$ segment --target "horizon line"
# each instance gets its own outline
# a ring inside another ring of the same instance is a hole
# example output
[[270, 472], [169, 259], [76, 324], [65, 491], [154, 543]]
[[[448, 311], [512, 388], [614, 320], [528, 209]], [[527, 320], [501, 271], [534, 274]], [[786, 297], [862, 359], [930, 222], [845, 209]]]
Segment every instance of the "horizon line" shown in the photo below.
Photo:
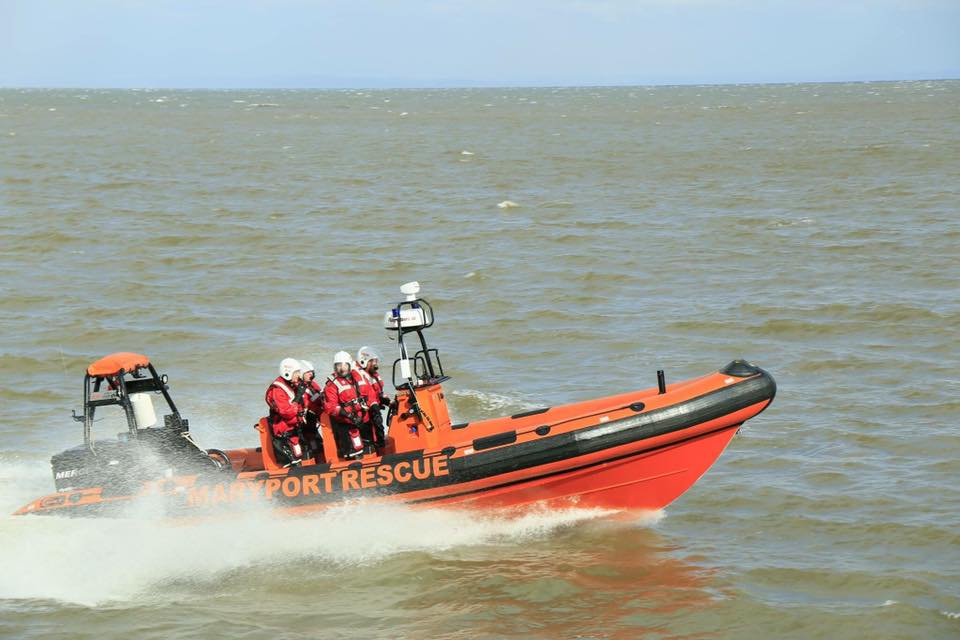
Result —
[[376, 84], [354, 84], [319, 86], [268, 86], [264, 85], [234, 86], [195, 86], [155, 85], [129, 86], [107, 85], [0, 85], [0, 90], [119, 90], [142, 91], [177, 90], [196, 91], [256, 91], [273, 90], [277, 91], [356, 90], [421, 90], [452, 89], [532, 89], [662, 87], [780, 85], [872, 83], [960, 81], [958, 77], [925, 77], [828, 80], [697, 82], [691, 81], [636, 83], [631, 82], [591, 83], [530, 83], [513, 83], [503, 84], [478, 82], [471, 84]]

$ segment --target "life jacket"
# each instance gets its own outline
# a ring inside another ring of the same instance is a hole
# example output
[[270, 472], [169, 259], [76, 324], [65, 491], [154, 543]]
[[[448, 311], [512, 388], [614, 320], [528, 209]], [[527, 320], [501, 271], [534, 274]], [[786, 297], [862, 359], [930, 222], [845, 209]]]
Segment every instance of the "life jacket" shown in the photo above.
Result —
[[[265, 395], [265, 400], [269, 408], [269, 423], [276, 435], [296, 428], [298, 424], [298, 414], [302, 408], [300, 404], [294, 401], [296, 395], [289, 383], [282, 378], [276, 378], [268, 388]], [[279, 394], [276, 390], [281, 390], [283, 394]]]
[[336, 375], [327, 379], [327, 384], [325, 388], [325, 397], [324, 410], [334, 421], [343, 422], [344, 418], [339, 413], [341, 407], [351, 407], [350, 412], [357, 415], [363, 423], [368, 420], [368, 398], [367, 385], [356, 372], [351, 371], [351, 376], [348, 380]]
[[303, 396], [305, 409], [308, 409], [319, 415], [322, 411], [323, 407], [323, 390], [315, 379], [305, 388]]
[[287, 394], [290, 401], [292, 402], [295, 397], [295, 393], [288, 383], [284, 380], [280, 379], [277, 379], [272, 382], [271, 387], [276, 387], [281, 389]]
[[376, 404], [381, 404], [381, 398], [383, 394], [383, 389], [384, 383], [382, 378], [376, 373], [372, 374], [365, 369], [356, 364], [356, 372], [368, 387], [367, 390], [368, 403], [371, 405]]
[[378, 399], [378, 401], [385, 396], [384, 391], [385, 382], [378, 372], [366, 372], [371, 381], [371, 384], [375, 391]]

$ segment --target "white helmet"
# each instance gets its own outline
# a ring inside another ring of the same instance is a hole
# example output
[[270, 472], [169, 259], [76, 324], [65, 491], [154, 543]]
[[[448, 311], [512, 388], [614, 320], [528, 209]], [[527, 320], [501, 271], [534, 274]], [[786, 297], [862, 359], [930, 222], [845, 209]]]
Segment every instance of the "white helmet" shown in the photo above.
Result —
[[292, 379], [294, 373], [302, 370], [302, 365], [300, 361], [296, 359], [287, 357], [282, 360], [279, 366], [279, 373], [282, 378], [288, 381]]
[[301, 371], [304, 375], [309, 372], [315, 372], [315, 368], [312, 362], [303, 360], [301, 362]]
[[340, 351], [335, 354], [333, 362], [335, 371], [337, 364], [345, 363], [352, 366], [352, 361], [351, 357], [349, 353], [345, 351]]
[[375, 350], [367, 346], [365, 346], [360, 348], [357, 354], [357, 362], [361, 367], [365, 368], [368, 362], [374, 359], [381, 360], [380, 356]]

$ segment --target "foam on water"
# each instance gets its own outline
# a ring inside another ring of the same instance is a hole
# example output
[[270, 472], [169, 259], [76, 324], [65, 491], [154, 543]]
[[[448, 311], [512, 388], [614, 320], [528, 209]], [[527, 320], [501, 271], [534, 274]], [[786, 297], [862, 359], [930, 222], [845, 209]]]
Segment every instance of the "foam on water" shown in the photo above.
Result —
[[[144, 597], [153, 586], [181, 579], [202, 580], [239, 569], [289, 561], [289, 547], [269, 541], [297, 540], [300, 554], [319, 566], [348, 567], [377, 563], [404, 552], [441, 552], [459, 546], [509, 544], [545, 536], [562, 528], [616, 513], [597, 509], [529, 510], [517, 517], [452, 510], [413, 509], [402, 505], [380, 505], [361, 502], [345, 503], [308, 516], [285, 516], [265, 508], [198, 520], [167, 520], [157, 517], [162, 506], [139, 500], [120, 518], [79, 518], [27, 516], [4, 516], [0, 523], [0, 560], [8, 576], [0, 585], [0, 599], [50, 599], [86, 605]], [[34, 482], [9, 483], [14, 475], [36, 480], [36, 470], [25, 467], [6, 468], [0, 506], [8, 513], [25, 500], [25, 494], [33, 488], [35, 496], [46, 491]], [[641, 526], [657, 522], [663, 515], [657, 512], [633, 520]]]
[[520, 398], [514, 395], [506, 395], [470, 389], [459, 389], [450, 392], [450, 396], [457, 402], [464, 405], [470, 414], [477, 412], [493, 414], [507, 410], [526, 410], [540, 406], [535, 403]]

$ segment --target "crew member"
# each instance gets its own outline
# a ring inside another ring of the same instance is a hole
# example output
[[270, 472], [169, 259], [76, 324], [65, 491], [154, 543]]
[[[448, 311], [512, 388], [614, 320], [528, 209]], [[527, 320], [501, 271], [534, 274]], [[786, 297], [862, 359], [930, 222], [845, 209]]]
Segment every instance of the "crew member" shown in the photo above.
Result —
[[364, 453], [363, 435], [362, 431], [370, 430], [367, 391], [361, 388], [361, 376], [352, 370], [350, 354], [344, 351], [339, 351], [334, 358], [333, 376], [329, 378], [324, 389], [324, 410], [330, 418], [336, 439], [339, 455], [343, 458], [355, 457]]
[[324, 398], [324, 390], [315, 379], [315, 368], [311, 362], [304, 360], [301, 362], [302, 378], [301, 385], [298, 395], [302, 393], [302, 403], [304, 411], [304, 420], [302, 429], [305, 440], [314, 457], [322, 450], [322, 436], [319, 429], [319, 418], [323, 410]]
[[390, 399], [384, 394], [385, 383], [379, 372], [379, 366], [380, 358], [377, 352], [371, 348], [364, 346], [357, 352], [356, 369], [372, 388], [371, 395], [375, 402], [383, 407], [390, 403]]
[[265, 399], [269, 409], [268, 419], [275, 453], [286, 459], [286, 466], [300, 466], [302, 451], [300, 441], [300, 430], [303, 417], [303, 404], [296, 400], [298, 386], [300, 385], [302, 364], [294, 358], [284, 358], [279, 365], [279, 375], [266, 390]]
[[383, 447], [386, 441], [386, 432], [381, 411], [389, 406], [390, 402], [384, 391], [385, 383], [379, 372], [379, 365], [380, 359], [379, 354], [370, 347], [364, 346], [359, 349], [356, 360], [355, 369], [368, 385], [368, 403], [378, 446]]

